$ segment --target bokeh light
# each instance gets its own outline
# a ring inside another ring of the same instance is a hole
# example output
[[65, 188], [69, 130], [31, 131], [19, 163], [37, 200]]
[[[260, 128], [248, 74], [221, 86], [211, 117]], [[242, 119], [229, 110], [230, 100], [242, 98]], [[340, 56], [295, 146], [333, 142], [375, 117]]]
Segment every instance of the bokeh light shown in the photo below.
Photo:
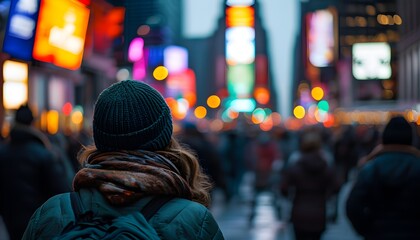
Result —
[[77, 125], [81, 124], [83, 120], [83, 116], [82, 112], [78, 111], [74, 111], [71, 116], [71, 119], [73, 123]]
[[270, 131], [273, 127], [273, 121], [271, 115], [267, 117], [259, 126], [262, 131]]
[[54, 110], [49, 110], [47, 114], [47, 130], [49, 134], [55, 134], [58, 132], [59, 124], [59, 115], [58, 111]]
[[318, 102], [318, 108], [323, 111], [328, 112], [329, 110], [329, 103], [325, 100], [320, 100], [322, 101]]
[[313, 98], [314, 99], [318, 101], [322, 99], [324, 95], [324, 92], [322, 88], [320, 87], [314, 87], [311, 91], [311, 95]]
[[207, 114], [207, 112], [206, 108], [202, 106], [199, 106], [195, 108], [194, 113], [195, 117], [199, 119], [200, 119], [204, 118]]
[[116, 73], [116, 77], [118, 81], [121, 81], [129, 79], [130, 73], [128, 69], [124, 68], [121, 69], [117, 71], [119, 72]]
[[268, 103], [270, 99], [270, 94], [268, 89], [264, 87], [257, 87], [254, 92], [254, 96], [257, 102], [264, 105], [264, 104], [268, 104]]
[[72, 111], [72, 107], [73, 108], [71, 103], [69, 102], [67, 102], [63, 105], [62, 110], [62, 111], [65, 116], [69, 116]]
[[141, 25], [137, 30], [137, 34], [141, 36], [143, 35], [147, 35], [150, 31], [150, 27], [147, 25]]
[[294, 116], [298, 119], [302, 119], [305, 115], [305, 110], [303, 106], [298, 105], [298, 106], [295, 107], [293, 111]]
[[207, 101], [207, 105], [211, 108], [216, 108], [220, 106], [221, 101], [219, 97], [215, 95], [212, 95], [208, 97]]
[[265, 120], [266, 116], [266, 112], [262, 108], [258, 108], [254, 110], [252, 114], [252, 118], [251, 119], [254, 124], [259, 124], [263, 122]]
[[281, 117], [280, 113], [276, 112], [274, 112], [271, 114], [272, 122], [273, 120], [273, 125], [279, 125], [281, 122]]
[[158, 66], [158, 68], [157, 66], [153, 72], [153, 76], [156, 80], [160, 81], [165, 79], [168, 75], [169, 73], [167, 68], [163, 66]]

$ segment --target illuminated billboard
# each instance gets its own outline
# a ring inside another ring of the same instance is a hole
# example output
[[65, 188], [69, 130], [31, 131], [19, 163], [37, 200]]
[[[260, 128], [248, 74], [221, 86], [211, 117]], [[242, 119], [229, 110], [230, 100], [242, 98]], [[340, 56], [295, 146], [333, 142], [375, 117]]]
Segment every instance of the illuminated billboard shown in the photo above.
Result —
[[3, 86], [3, 105], [5, 109], [17, 109], [21, 105], [27, 102], [28, 98], [28, 63], [19, 62], [8, 60], [6, 60], [3, 65], [3, 77], [4, 81]]
[[248, 27], [233, 27], [235, 28], [230, 28], [226, 30], [226, 57], [228, 64], [232, 65], [237, 64], [245, 64], [252, 63], [255, 59], [255, 29]]
[[74, 70], [80, 67], [82, 60], [86, 33], [89, 17], [89, 9], [79, 2], [70, 0], [41, 0], [38, 22], [35, 38], [33, 54], [34, 59], [45, 62], [51, 63], [57, 66], [69, 69]]
[[308, 29], [307, 36], [308, 54], [309, 60], [312, 65], [316, 67], [325, 67], [331, 65], [335, 59], [335, 48], [334, 15], [332, 11], [328, 9], [329, 10], [319, 10], [312, 13], [308, 14], [307, 19]]
[[353, 45], [352, 50], [352, 70], [353, 76], [358, 80], [383, 79], [389, 79], [392, 73], [391, 66], [391, 49], [388, 43], [382, 42], [378, 42], [374, 43], [357, 43]]
[[168, 70], [170, 74], [180, 73], [186, 71], [188, 67], [188, 53], [187, 49], [182, 47], [176, 46], [169, 46], [164, 49], [164, 65]]
[[254, 64], [241, 64], [233, 66], [228, 66], [227, 73], [227, 88], [230, 96], [234, 98], [248, 98], [252, 97], [254, 87], [255, 75], [255, 71]]
[[196, 79], [194, 71], [190, 69], [187, 69], [182, 72], [180, 72], [173, 74], [169, 74], [166, 85], [166, 96], [174, 98], [174, 99], [183, 98], [187, 100], [190, 106], [194, 106], [196, 102]]
[[256, 101], [252, 99], [255, 82], [255, 24], [255, 9], [250, 5], [254, 5], [254, 1], [240, 0], [227, 1], [226, 16], [225, 45], [225, 58], [227, 66], [226, 78], [227, 80], [227, 88], [230, 100], [225, 103], [228, 108], [234, 108], [238, 111], [252, 111], [255, 105], [249, 105], [249, 108], [244, 108], [244, 103], [254, 102]]
[[34, 42], [34, 38], [39, 7], [39, 0], [11, 0], [10, 5], [9, 16], [6, 28], [3, 47], [3, 52], [5, 52], [16, 58], [24, 60], [32, 60], [32, 50]]

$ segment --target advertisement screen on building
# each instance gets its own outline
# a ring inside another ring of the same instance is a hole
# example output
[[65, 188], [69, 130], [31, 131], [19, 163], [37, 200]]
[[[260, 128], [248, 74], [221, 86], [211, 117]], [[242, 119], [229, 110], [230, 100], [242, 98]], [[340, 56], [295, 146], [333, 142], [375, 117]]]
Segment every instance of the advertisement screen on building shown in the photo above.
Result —
[[391, 49], [388, 43], [382, 42], [378, 42], [374, 43], [357, 43], [353, 45], [352, 50], [352, 72], [354, 77], [358, 80], [362, 80], [389, 79], [392, 73], [391, 64]]
[[327, 9], [325, 10], [319, 10], [314, 12], [307, 15], [307, 28], [308, 26], [307, 39], [309, 60], [312, 65], [316, 67], [326, 67], [331, 65], [335, 59], [335, 47], [336, 49], [334, 26], [334, 15], [332, 10]]
[[5, 35], [4, 37], [3, 52], [10, 54], [12, 57], [23, 60], [32, 60], [32, 50], [33, 46], [37, 19], [38, 15], [39, 5], [39, 0], [11, 0], [8, 20], [7, 22]]
[[84, 49], [85, 38], [89, 17], [89, 9], [83, 4], [78, 1], [66, 0], [42, 0], [41, 2], [34, 45], [33, 58], [40, 61], [52, 63], [57, 66], [73, 70], [78, 69], [81, 65]]

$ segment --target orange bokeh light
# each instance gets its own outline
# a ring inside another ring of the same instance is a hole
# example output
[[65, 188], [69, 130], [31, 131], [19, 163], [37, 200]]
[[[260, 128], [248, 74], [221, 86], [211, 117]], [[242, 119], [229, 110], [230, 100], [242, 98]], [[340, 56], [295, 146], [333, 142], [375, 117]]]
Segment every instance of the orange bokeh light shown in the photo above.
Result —
[[256, 101], [261, 104], [268, 104], [270, 99], [270, 94], [267, 88], [263, 87], [257, 87], [254, 92], [254, 96]]

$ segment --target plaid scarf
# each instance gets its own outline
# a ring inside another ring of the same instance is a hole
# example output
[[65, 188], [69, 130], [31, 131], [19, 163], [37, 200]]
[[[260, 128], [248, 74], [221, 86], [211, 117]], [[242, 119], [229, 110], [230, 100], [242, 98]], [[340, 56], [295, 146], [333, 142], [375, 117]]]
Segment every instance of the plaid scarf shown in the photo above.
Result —
[[88, 157], [82, 169], [76, 175], [73, 182], [74, 191], [78, 191], [82, 188], [97, 188], [107, 200], [113, 205], [126, 205], [134, 202], [145, 196], [154, 195], [171, 195], [175, 197], [190, 199], [192, 198], [192, 192], [186, 180], [180, 176], [179, 171], [171, 161], [162, 156], [152, 152], [145, 151], [129, 152], [101, 153], [94, 153]]

